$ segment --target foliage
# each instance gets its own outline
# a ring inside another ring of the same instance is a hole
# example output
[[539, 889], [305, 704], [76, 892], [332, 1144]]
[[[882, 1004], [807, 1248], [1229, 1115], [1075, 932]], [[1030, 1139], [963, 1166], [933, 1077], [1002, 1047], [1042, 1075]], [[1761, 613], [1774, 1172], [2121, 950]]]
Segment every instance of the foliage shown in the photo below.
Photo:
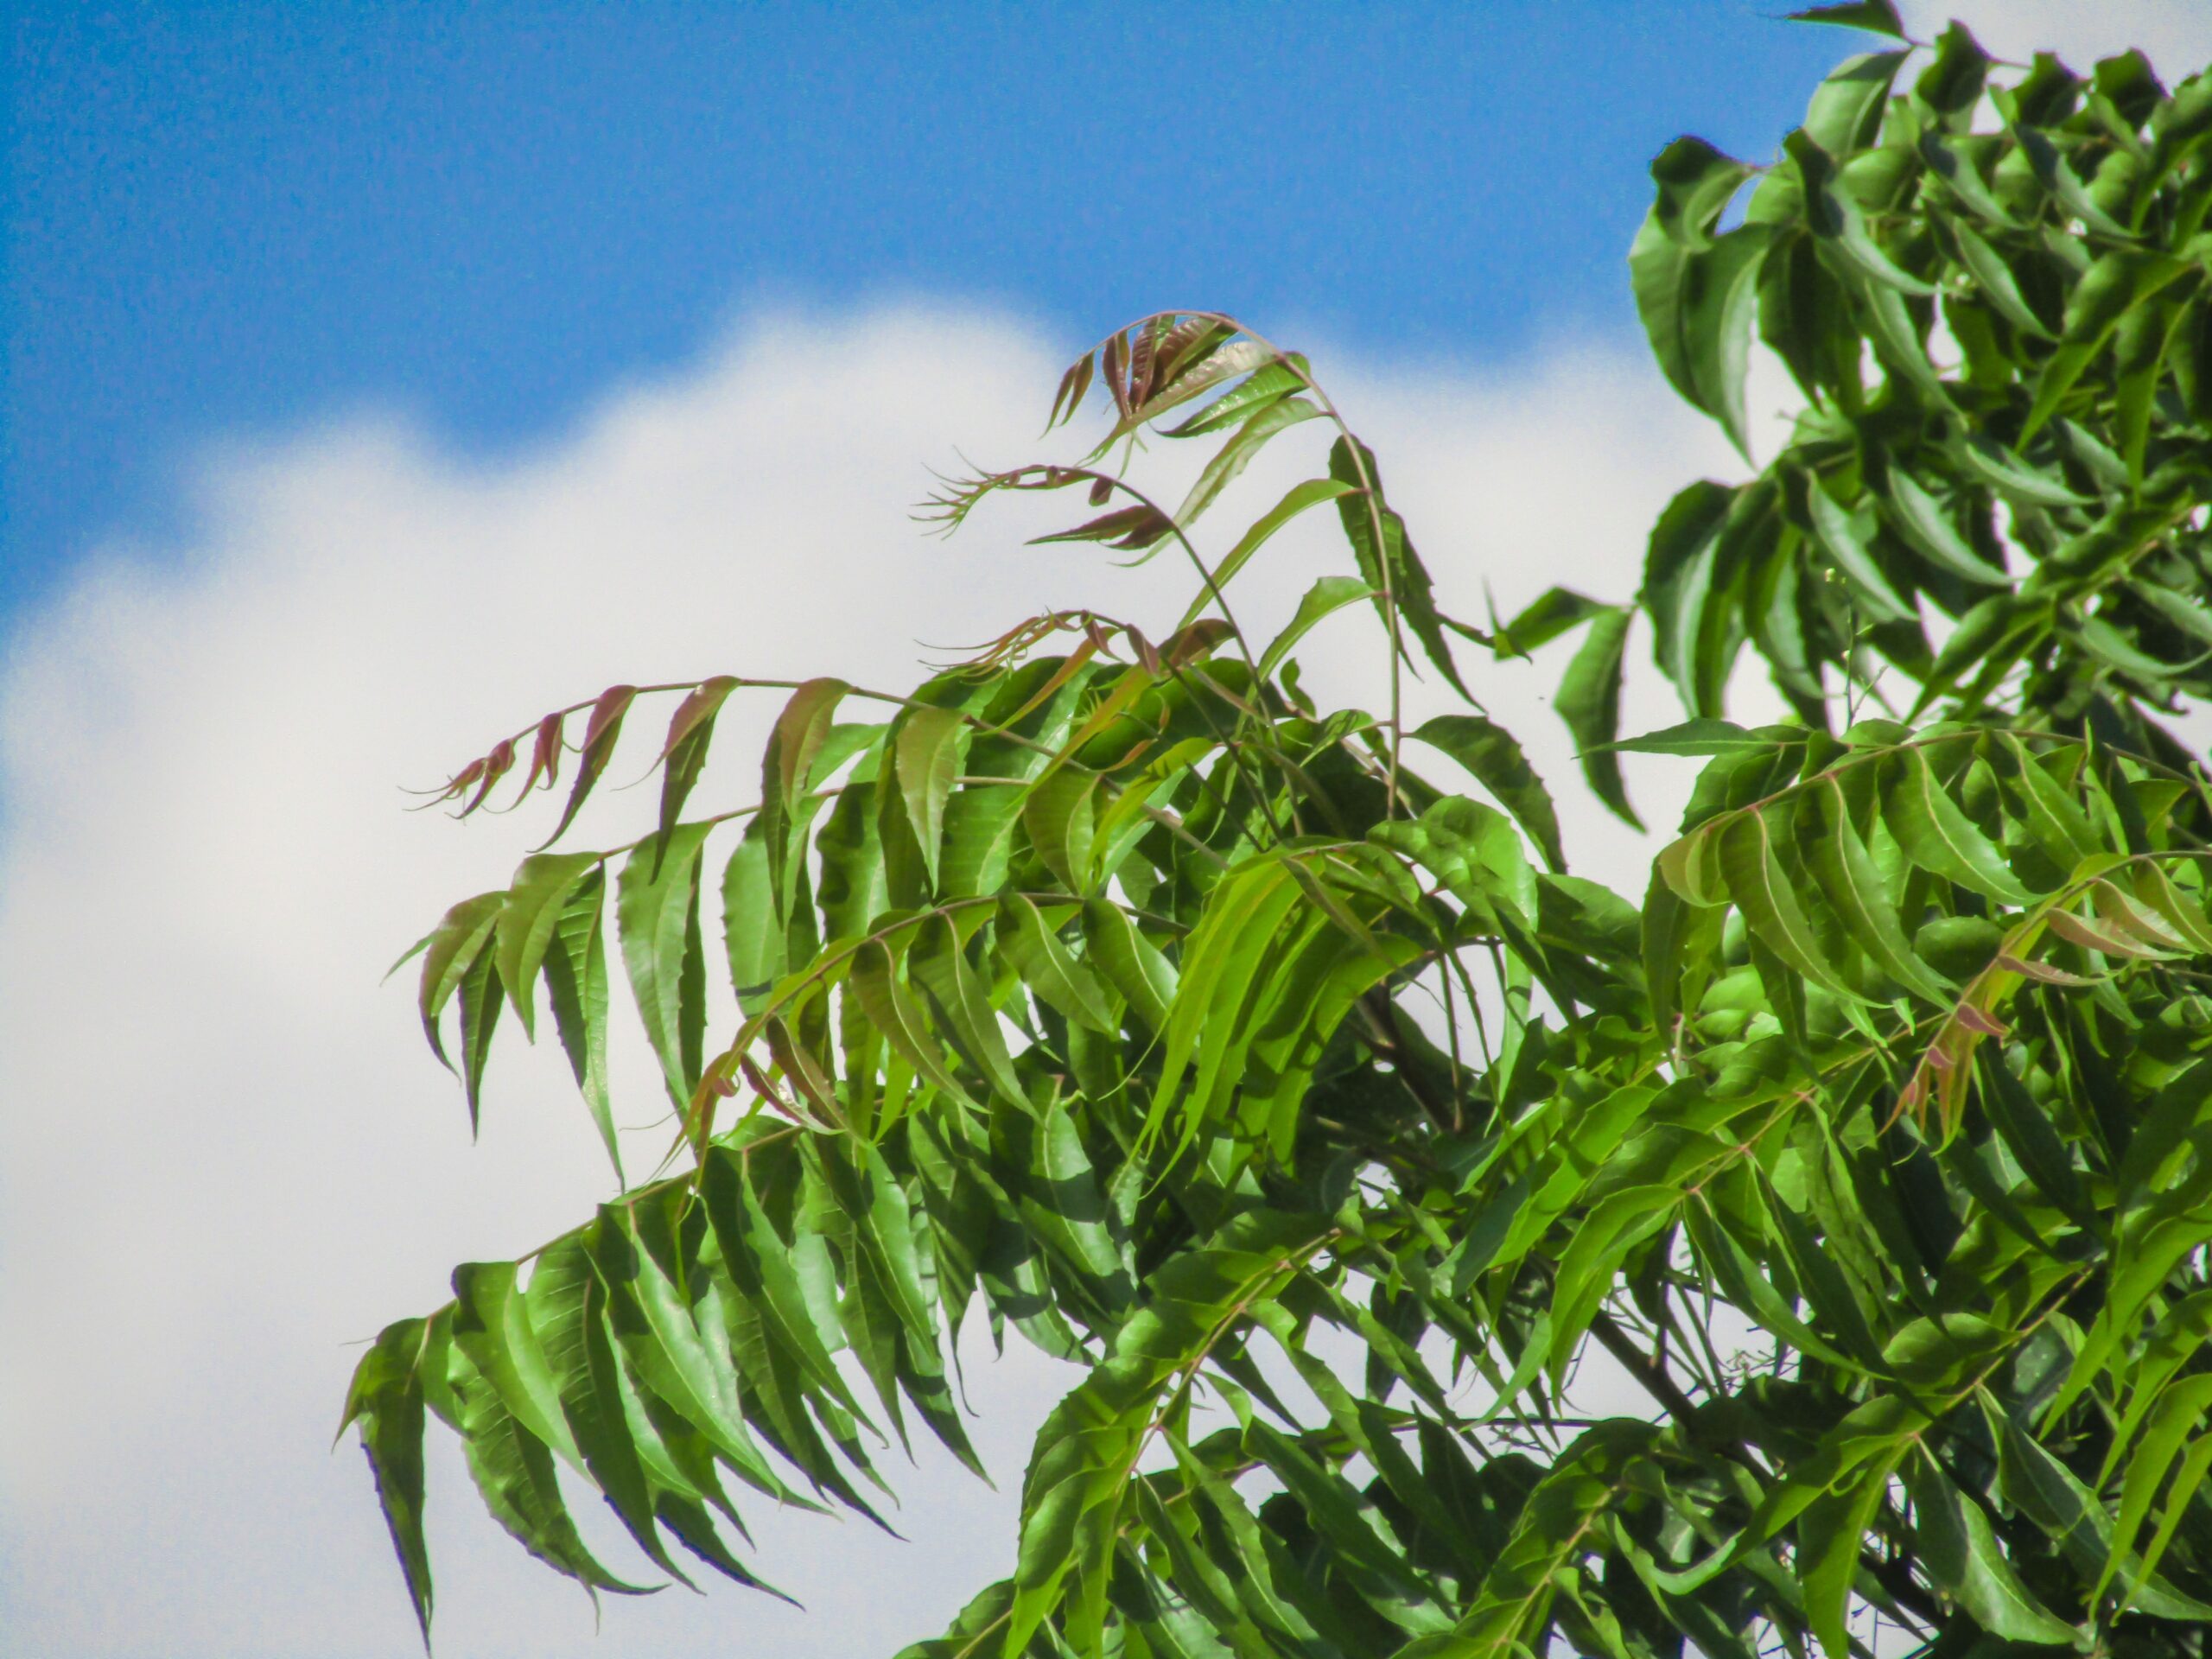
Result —
[[[1744, 370], [1755, 327], [1808, 399], [1783, 451], [1749, 483], [1693, 485], [1662, 517], [1633, 607], [1557, 591], [1490, 633], [1446, 618], [1376, 467], [1306, 362], [1223, 316], [1170, 313], [1117, 332], [1068, 371], [1054, 422], [1103, 397], [1112, 423], [1090, 457], [951, 483], [936, 505], [950, 526], [999, 491], [1081, 493], [1090, 513], [1060, 537], [1192, 563], [1199, 598], [1164, 639], [1087, 611], [1038, 617], [904, 696], [821, 680], [787, 685], [753, 808], [686, 817], [719, 709], [760, 680], [610, 690], [501, 742], [445, 791], [472, 812], [530, 749], [522, 791], [553, 786], [582, 721], [564, 830], [651, 694], [671, 696], [658, 822], [629, 847], [531, 855], [509, 886], [456, 905], [419, 947], [422, 1015], [435, 1047], [449, 1004], [471, 1114], [499, 1020], [546, 1008], [601, 1129], [617, 957], [681, 1124], [677, 1164], [522, 1262], [464, 1265], [447, 1306], [388, 1327], [360, 1363], [349, 1400], [427, 1639], [432, 1586], [422, 1520], [426, 1413], [455, 1433], [491, 1513], [542, 1560], [598, 1592], [635, 1588], [585, 1548], [560, 1480], [595, 1487], [658, 1572], [752, 1577], [733, 1490], [878, 1516], [883, 1449], [921, 1427], [973, 1463], [946, 1363], [964, 1320], [981, 1316], [1088, 1369], [1037, 1438], [1011, 1572], [912, 1655], [1497, 1656], [1861, 1652], [1866, 1609], [1948, 1656], [2044, 1644], [2113, 1653], [2199, 1654], [2212, 1611], [2212, 1004], [2202, 986], [2212, 796], [2159, 713], [2212, 676], [2205, 538], [2212, 75], [2166, 94], [2139, 57], [1999, 74], [1955, 26], [1901, 92], [1902, 49], [1845, 62], [1769, 168], [1674, 144], [1630, 269], [1662, 367], [1747, 445]], [[1618, 750], [1704, 758], [1690, 809], [1639, 902], [1566, 872], [1554, 806], [1512, 738], [1477, 709], [1405, 729], [1398, 683], [1412, 667], [1466, 690], [1456, 652], [1513, 656], [1580, 629], [1559, 702], [1597, 792], [1626, 815]], [[1236, 626], [1227, 591], [1284, 524], [1325, 509], [1351, 551], [1271, 642]], [[1382, 620], [1383, 714], [1313, 707], [1294, 658], [1307, 631], [1355, 607]], [[1196, 524], [1265, 443], [1304, 425], [1329, 442], [1315, 475], [1211, 553]], [[1691, 719], [1617, 743], [1623, 650], [1640, 613]], [[1200, 481], [1173, 511], [1106, 463], [1142, 435], [1211, 446]], [[1747, 731], [1720, 716], [1744, 646], [1765, 662], [1797, 717]], [[708, 1045], [706, 895], [715, 880], [739, 1029]], [[1580, 1415], [1584, 1368], [1622, 1374], [1649, 1397], [1645, 1416]], [[1830, 19], [1895, 31], [1881, 3]]]

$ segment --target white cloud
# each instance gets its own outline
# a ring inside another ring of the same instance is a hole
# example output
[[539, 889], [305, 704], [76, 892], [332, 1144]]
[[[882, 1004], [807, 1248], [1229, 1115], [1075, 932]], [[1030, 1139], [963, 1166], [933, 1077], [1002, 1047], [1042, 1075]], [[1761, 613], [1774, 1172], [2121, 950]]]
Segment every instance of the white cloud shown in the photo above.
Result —
[[2077, 73], [2087, 73], [2097, 60], [2139, 47], [2170, 82], [2203, 68], [2212, 59], [2212, 10], [2197, 0], [2100, 0], [2092, 5], [2081, 0], [1955, 0], [1949, 4], [1908, 0], [1900, 7], [1912, 35], [1931, 40], [1948, 18], [1962, 19], [1986, 50], [2023, 62], [2037, 50], [2053, 50]]
[[[1092, 550], [1019, 545], [1066, 502], [1011, 501], [947, 545], [921, 539], [907, 516], [932, 464], [1027, 458], [1058, 363], [1033, 331], [973, 311], [761, 321], [697, 369], [614, 396], [575, 433], [498, 466], [461, 465], [400, 422], [366, 420], [231, 451], [206, 468], [198, 532], [158, 556], [115, 550], [20, 631], [0, 685], [0, 1615], [16, 1650], [57, 1656], [404, 1653], [412, 1626], [356, 1450], [325, 1454], [355, 1338], [440, 1300], [453, 1262], [512, 1255], [582, 1216], [607, 1186], [593, 1138], [556, 1054], [513, 1050], [494, 1063], [481, 1146], [470, 1148], [458, 1093], [422, 1051], [407, 991], [376, 976], [446, 901], [501, 880], [545, 820], [404, 817], [397, 784], [420, 784], [543, 709], [621, 679], [832, 672], [895, 689], [914, 676], [918, 641], [969, 642], [1048, 606], [1090, 603], [1164, 633], [1192, 585], [1169, 560], [1117, 573]], [[1339, 397], [1375, 442], [1452, 607], [1479, 619], [1487, 582], [1507, 609], [1556, 580], [1616, 596], [1632, 591], [1645, 529], [1671, 488], [1726, 461], [1717, 441], [1637, 357], [1578, 349], [1502, 374], [1338, 365]], [[1011, 1560], [1012, 1503], [1030, 1430], [1059, 1382], [1041, 1360], [973, 1364], [996, 1496], [933, 1457], [903, 1482], [911, 1545], [802, 1516], [763, 1529], [763, 1569], [813, 1605], [806, 1618], [730, 1587], [608, 1605], [596, 1639], [583, 1600], [499, 1536], [442, 1449], [431, 1494], [442, 1650], [457, 1656], [720, 1652], [734, 1638], [782, 1654], [887, 1652], [930, 1630]], [[1541, 701], [1557, 664], [1480, 673], [1483, 692], [1574, 799], [1566, 741]], [[1285, 539], [1238, 594], [1250, 627], [1271, 631], [1314, 573], [1338, 559], [1321, 524]], [[728, 722], [708, 795], [741, 799], [772, 702]], [[1629, 878], [1635, 849], [1586, 802], [1570, 809], [1570, 840], [1598, 868]], [[1352, 695], [1368, 624], [1341, 618], [1313, 654], [1314, 677]], [[1251, 515], [1295, 475], [1294, 439], [1217, 512]], [[645, 790], [594, 805], [598, 825], [632, 822], [651, 805]], [[1643, 673], [1631, 721], [1675, 716]], [[651, 1083], [630, 1053], [630, 1116], [650, 1117]]]

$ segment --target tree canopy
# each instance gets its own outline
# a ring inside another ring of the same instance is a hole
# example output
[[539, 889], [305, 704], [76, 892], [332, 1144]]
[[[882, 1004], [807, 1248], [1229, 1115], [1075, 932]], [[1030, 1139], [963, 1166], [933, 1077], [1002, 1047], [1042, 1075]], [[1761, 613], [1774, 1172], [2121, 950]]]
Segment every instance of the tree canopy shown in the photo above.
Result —
[[[1768, 165], [1685, 137], [1664, 150], [1629, 271], [1659, 365], [1750, 454], [1745, 375], [1754, 336], [1785, 363], [1804, 403], [1780, 452], [1745, 483], [1694, 482], [1660, 518], [1632, 600], [1554, 591], [1484, 628], [1445, 615], [1378, 466], [1308, 362], [1226, 315], [1169, 312], [1115, 332], [1067, 370], [1051, 419], [1104, 424], [1090, 456], [951, 481], [932, 505], [948, 529], [1004, 491], [1065, 496], [1072, 540], [1191, 565], [1196, 597], [1172, 629], [1075, 609], [1023, 620], [971, 659], [900, 692], [742, 678], [608, 690], [504, 738], [447, 787], [465, 817], [508, 780], [568, 791], [550, 837], [503, 886], [455, 904], [416, 949], [423, 1028], [475, 1103], [501, 1025], [550, 1023], [612, 1154], [608, 1024], [625, 980], [671, 1106], [671, 1161], [523, 1260], [461, 1265], [446, 1306], [389, 1325], [360, 1362], [347, 1401], [427, 1642], [433, 1597], [423, 1514], [426, 1418], [455, 1434], [490, 1514], [540, 1560], [596, 1592], [629, 1592], [645, 1568], [597, 1560], [565, 1507], [563, 1478], [601, 1494], [655, 1574], [755, 1578], [735, 1497], [880, 1515], [887, 1451], [919, 1429], [974, 1464], [947, 1357], [970, 1319], [1084, 1367], [1035, 1440], [1007, 1575], [908, 1655], [1461, 1659], [1571, 1649], [1611, 1659], [1866, 1652], [1872, 1615], [1935, 1653], [2202, 1654], [2212, 1620], [2212, 1279], [2211, 792], [2170, 718], [2211, 686], [2212, 73], [2164, 88], [2142, 57], [1998, 65], [1955, 24], [1916, 62], [1883, 0], [1817, 15], [1900, 38], [1838, 67]], [[1620, 752], [1699, 767], [1688, 814], [1637, 893], [1567, 870], [1555, 805], [1467, 667], [1580, 632], [1556, 701], [1595, 793], [1632, 823]], [[1335, 522], [1346, 554], [1272, 640], [1239, 627], [1230, 594], [1302, 514]], [[553, 851], [618, 749], [652, 720], [659, 811], [628, 846]], [[691, 798], [725, 705], [781, 696], [755, 804], [699, 814]], [[1317, 707], [1297, 671], [1301, 642], [1340, 612], [1375, 617], [1374, 711]], [[1315, 449], [1313, 474], [1233, 534], [1214, 534], [1232, 481], [1274, 441]], [[1622, 735], [1624, 653], [1646, 630], [1687, 720]], [[1204, 470], [1179, 503], [1147, 493], [1140, 440], [1205, 447]], [[1750, 660], [1770, 673], [1793, 717], [1749, 729], [1726, 721], [1725, 693]], [[1640, 1415], [1584, 1415], [1581, 1367], [1609, 1365], [1649, 1399]], [[1401, 682], [1414, 671], [1454, 688], [1466, 709], [1410, 726]], [[726, 971], [741, 1023], [709, 1037], [704, 986]]]

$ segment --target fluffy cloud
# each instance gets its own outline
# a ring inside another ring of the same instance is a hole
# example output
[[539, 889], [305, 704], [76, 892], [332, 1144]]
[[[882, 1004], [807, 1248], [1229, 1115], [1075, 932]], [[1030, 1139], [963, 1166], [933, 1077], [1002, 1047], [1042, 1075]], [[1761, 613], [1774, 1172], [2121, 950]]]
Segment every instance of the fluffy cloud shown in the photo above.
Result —
[[[515, 1048], [494, 1064], [481, 1143], [471, 1149], [458, 1092], [422, 1051], [407, 992], [376, 976], [445, 902], [502, 880], [543, 821], [404, 815], [398, 784], [421, 784], [540, 711], [617, 680], [830, 672], [897, 690], [931, 645], [975, 641], [1046, 607], [1087, 603], [1164, 633], [1192, 585], [1169, 560], [1121, 573], [1089, 550], [1021, 546], [1064, 503], [1008, 502], [945, 545], [922, 538], [908, 515], [935, 466], [1027, 458], [1058, 354], [1018, 322], [972, 312], [899, 310], [856, 318], [760, 320], [696, 370], [613, 396], [573, 434], [495, 466], [457, 463], [401, 422], [365, 419], [211, 459], [185, 546], [104, 553], [64, 598], [22, 624], [0, 683], [0, 1067], [9, 1106], [0, 1119], [0, 1618], [22, 1650], [58, 1655], [393, 1653], [413, 1637], [358, 1452], [324, 1452], [356, 1338], [441, 1300], [454, 1261], [511, 1255], [585, 1215], [609, 1181], [556, 1055]], [[1030, 1432], [1063, 1380], [1033, 1356], [969, 1357], [995, 1495], [931, 1454], [902, 1481], [904, 1545], [857, 1524], [762, 1516], [763, 1569], [814, 1609], [804, 1617], [733, 1588], [609, 1604], [597, 1639], [582, 1596], [531, 1563], [485, 1520], [449, 1452], [433, 1462], [431, 1510], [444, 1650], [465, 1655], [719, 1651], [734, 1635], [782, 1654], [884, 1652], [934, 1628], [1011, 1558], [1012, 1504]], [[1556, 580], [1617, 596], [1632, 590], [1645, 527], [1673, 487], [1725, 458], [1637, 357], [1564, 350], [1506, 374], [1338, 365], [1339, 397], [1376, 444], [1450, 606], [1479, 618], [1486, 585], [1507, 609]], [[1334, 554], [1319, 524], [1281, 542], [1236, 594], [1249, 628], [1270, 631]], [[1484, 692], [1562, 785], [1573, 768], [1541, 695], [1557, 664], [1485, 672]], [[1343, 617], [1310, 655], [1325, 687], [1379, 703], [1369, 625]], [[741, 800], [772, 703], [728, 719], [704, 795]], [[1570, 841], [1593, 872], [1631, 870], [1633, 842], [1588, 806], [1570, 810]], [[1288, 441], [1217, 513], [1252, 515], [1315, 457]], [[644, 791], [596, 803], [576, 845], [651, 810]], [[1643, 676], [1630, 720], [1660, 723], [1673, 709]], [[638, 1119], [656, 1095], [636, 1052], [624, 1056]], [[631, 1155], [650, 1167], [666, 1126], [633, 1132]]]
[[1945, 5], [1941, 0], [1907, 0], [1900, 8], [1914, 35], [1931, 39], [1948, 17], [1961, 17], [1990, 52], [2023, 62], [2037, 50], [2053, 50], [2078, 72], [2086, 72], [2096, 60], [2134, 47], [2142, 49], [2163, 75], [2174, 79], [2203, 67], [2212, 58], [2212, 13], [2197, 0], [1968, 0]]

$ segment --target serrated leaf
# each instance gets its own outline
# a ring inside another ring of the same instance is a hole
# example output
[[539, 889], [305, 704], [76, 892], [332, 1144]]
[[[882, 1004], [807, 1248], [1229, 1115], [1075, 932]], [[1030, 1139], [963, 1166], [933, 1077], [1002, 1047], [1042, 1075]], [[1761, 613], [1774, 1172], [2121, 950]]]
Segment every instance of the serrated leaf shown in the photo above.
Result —
[[1850, 584], [1855, 596], [1876, 622], [1910, 620], [1916, 614], [1910, 606], [1898, 594], [1876, 558], [1859, 522], [1831, 496], [1817, 480], [1808, 480], [1805, 489], [1808, 517], [1820, 543]]
[[[2178, 1380], [2164, 1391], [2145, 1425], [2128, 1460], [2120, 1502], [2115, 1515], [2106, 1560], [2090, 1599], [2101, 1603], [2105, 1591], [2127, 1559], [2135, 1540], [2186, 1440], [2192, 1440], [2212, 1406], [2212, 1376], [2196, 1376]], [[2186, 1503], [2192, 1493], [2184, 1487], [2173, 1494], [2176, 1502]]]
[[1701, 717], [1631, 739], [1617, 741], [1610, 746], [1619, 752], [1682, 756], [1706, 756], [1772, 750], [1779, 740], [1770, 731], [1751, 731], [1724, 720]]
[[1939, 782], [1923, 749], [1908, 747], [1885, 766], [1889, 774], [1882, 797], [1883, 817], [1908, 855], [1925, 870], [2005, 904], [2031, 904], [2033, 897], [2008, 868], [1999, 849], [1970, 820]]
[[1239, 476], [1274, 436], [1290, 427], [1319, 416], [1322, 410], [1305, 397], [1289, 395], [1259, 410], [1241, 424], [1236, 433], [1211, 458], [1173, 516], [1175, 525], [1186, 530], [1236, 478]]
[[1854, 1476], [1852, 1485], [1841, 1491], [1824, 1492], [1804, 1510], [1796, 1521], [1796, 1574], [1803, 1582], [1808, 1624], [1829, 1659], [1852, 1659], [1853, 1647], [1846, 1622], [1846, 1611], [1858, 1573], [1861, 1545], [1886, 1495], [1891, 1472], [1904, 1454], [1901, 1448], [1883, 1453]]
[[589, 872], [571, 888], [556, 920], [550, 942], [542, 955], [541, 967], [559, 1039], [580, 1090], [593, 1117], [620, 1184], [624, 1181], [618, 1139], [613, 1122], [607, 1071], [607, 1029], [610, 999], [604, 937], [603, 906], [606, 882], [603, 865]]
[[1871, 960], [1900, 985], [1930, 1001], [1943, 1005], [1952, 1000], [1952, 989], [1913, 950], [1881, 877], [1853, 821], [1840, 784], [1832, 779], [1817, 797], [1821, 819], [1820, 832], [1809, 837], [1806, 849], [1808, 864], [1836, 918]]
[[1097, 817], [1096, 798], [1101, 779], [1097, 773], [1070, 762], [1053, 768], [1023, 793], [1021, 818], [1033, 848], [1048, 868], [1074, 895], [1089, 891]]
[[1177, 987], [1177, 973], [1164, 954], [1149, 942], [1116, 905], [1100, 898], [1085, 901], [1083, 917], [1087, 963], [1101, 973], [1144, 1026], [1155, 1035], [1164, 1030]]
[[1989, 1634], [2011, 1640], [2040, 1643], [2071, 1643], [2077, 1631], [2050, 1612], [2018, 1578], [1980, 1504], [1958, 1491], [1924, 1452], [1907, 1459], [1904, 1472], [1916, 1510], [1922, 1559], [1930, 1576]]
[[669, 1558], [655, 1525], [653, 1495], [625, 1414], [622, 1383], [604, 1319], [606, 1291], [597, 1281], [582, 1243], [569, 1241], [541, 1257], [522, 1300], [569, 1434], [583, 1466], [639, 1548], [662, 1569], [689, 1586], [690, 1581]]
[[1624, 653], [1633, 613], [1623, 608], [1606, 608], [1594, 614], [1582, 643], [1568, 664], [1554, 700], [1554, 708], [1576, 742], [1586, 780], [1594, 794], [1623, 821], [1639, 831], [1644, 827], [1629, 802], [1617, 757]]
[[341, 1430], [357, 1425], [383, 1512], [428, 1653], [434, 1596], [431, 1573], [423, 1526], [425, 1485], [423, 1446], [425, 1417], [423, 1391], [416, 1370], [423, 1348], [424, 1321], [410, 1318], [386, 1326], [357, 1366], [349, 1389]]
[[462, 1053], [461, 1071], [474, 1136], [479, 1126], [483, 1073], [487, 1064], [492, 1038], [505, 1000], [496, 967], [496, 950], [489, 939], [479, 945], [474, 957], [462, 975], [458, 996]]
[[1332, 477], [1308, 480], [1293, 487], [1275, 505], [1252, 524], [1214, 569], [1211, 586], [1194, 598], [1179, 626], [1189, 627], [1214, 601], [1212, 589], [1224, 589], [1258, 550], [1280, 530], [1308, 509], [1351, 493], [1357, 486]]
[[594, 704], [588, 715], [574, 784], [558, 823], [539, 850], [558, 840], [579, 812], [613, 755], [626, 714], [637, 695], [637, 687], [620, 683], [607, 689]]
[[[1990, 245], [1965, 224], [1951, 220], [1946, 227], [1957, 245], [1961, 263], [1990, 302], [2012, 326], [2037, 339], [2050, 339], [2050, 331], [2024, 297], [2010, 267]], [[1931, 136], [1923, 140], [1923, 149], [1932, 147], [1941, 152], [1941, 143]], [[1961, 162], [1961, 168], [1979, 184], [1978, 177]]]
[[443, 1049], [439, 1023], [445, 1005], [461, 985], [464, 975], [484, 950], [508, 897], [504, 890], [476, 895], [451, 907], [421, 947], [424, 957], [418, 984], [417, 1007], [424, 1032], [434, 1055], [449, 1070], [454, 1069]]
[[1746, 811], [1730, 818], [1719, 836], [1719, 858], [1730, 894], [1751, 930], [1793, 970], [1844, 997], [1856, 1000], [1857, 995], [1826, 960], [1796, 895], [1800, 886], [1783, 868], [1774, 847], [1775, 837], [1764, 811]]
[[2126, 315], [2190, 269], [2184, 262], [2164, 254], [2119, 249], [2099, 257], [2075, 286], [2069, 298], [2061, 341], [2037, 378], [2034, 399], [2019, 441], [2024, 444], [2056, 415], [2063, 399], [2101, 353]]
[[967, 723], [957, 710], [925, 705], [912, 709], [899, 724], [894, 745], [896, 778], [901, 799], [933, 889], [938, 878], [945, 809], [966, 744]]
[[452, 1274], [455, 1308], [451, 1328], [454, 1343], [498, 1392], [503, 1403], [529, 1431], [579, 1468], [582, 1464], [562, 1408], [557, 1383], [532, 1326], [513, 1262], [462, 1263]]
[[944, 1032], [969, 1065], [1009, 1105], [1026, 1109], [1027, 1098], [1014, 1071], [986, 985], [968, 961], [958, 932], [948, 918], [938, 915], [923, 922], [907, 954], [909, 974], [927, 995], [939, 1029]]
[[591, 853], [539, 854], [527, 857], [518, 869], [495, 925], [497, 961], [500, 978], [527, 1034], [534, 1039], [535, 983], [571, 896], [590, 871], [600, 865], [601, 855]]
[[665, 839], [638, 848], [626, 860], [617, 880], [617, 919], [623, 959], [639, 1011], [670, 1094], [679, 1111], [687, 1109], [702, 1068], [704, 970], [699, 912], [700, 874], [705, 841], [713, 826], [704, 822], [679, 825]]
[[506, 1530], [542, 1561], [594, 1591], [640, 1595], [658, 1587], [630, 1585], [609, 1573], [582, 1543], [560, 1492], [550, 1452], [507, 1408], [495, 1388], [471, 1365], [461, 1364], [454, 1387], [459, 1414], [458, 1427], [467, 1465], [487, 1509]]
[[1319, 577], [1302, 598], [1290, 623], [1270, 642], [1257, 664], [1258, 673], [1262, 679], [1269, 677], [1299, 641], [1320, 621], [1344, 607], [1374, 596], [1375, 591], [1362, 579], [1338, 575]]
[[1787, 14], [1790, 20], [1843, 26], [1885, 35], [1900, 39], [1907, 38], [1901, 19], [1891, 0], [1848, 0], [1849, 3], [1817, 6]]
[[899, 977], [896, 962], [883, 942], [872, 938], [863, 942], [854, 955], [849, 983], [874, 1027], [919, 1075], [955, 1101], [973, 1108], [975, 1102], [948, 1066], [913, 996]]
[[1118, 1028], [1109, 1001], [1086, 968], [1071, 956], [1034, 903], [1020, 893], [1003, 896], [1000, 907], [1000, 946], [1009, 964], [1041, 1001], [1076, 1024], [1105, 1035], [1117, 1034]]
[[791, 861], [791, 833], [800, 796], [810, 787], [814, 764], [830, 733], [835, 709], [849, 689], [842, 680], [818, 677], [798, 686], [779, 715], [764, 753], [760, 803], [757, 818], [763, 836], [772, 892], [779, 908], [785, 904], [785, 872]]
[[1411, 734], [1460, 764], [1524, 827], [1552, 869], [1561, 870], [1566, 864], [1555, 810], [1549, 795], [1510, 734], [1482, 715], [1454, 715], [1433, 717]]
[[1969, 543], [1941, 505], [1904, 467], [1892, 466], [1888, 475], [1888, 497], [1898, 524], [1914, 546], [1938, 569], [1971, 582], [1989, 586], [2010, 586], [2012, 578], [1991, 564]]
[[1868, 233], [1862, 211], [1836, 183], [1836, 162], [1827, 150], [1802, 129], [1785, 138], [1784, 148], [1799, 169], [1805, 194], [1808, 227], [1848, 265], [1877, 286], [1904, 295], [1925, 297], [1936, 292], [1929, 284], [1900, 268]]
[[1430, 576], [1408, 537], [1402, 519], [1384, 500], [1378, 467], [1371, 451], [1350, 438], [1339, 438], [1331, 449], [1330, 476], [1355, 488], [1338, 499], [1340, 522], [1356, 557], [1360, 575], [1376, 594], [1376, 603], [1387, 626], [1392, 626], [1391, 610], [1421, 645], [1426, 658], [1465, 699], [1473, 702], [1454, 661], [1433, 597]]
[[674, 712], [658, 764], [664, 768], [664, 783], [659, 808], [658, 834], [664, 845], [703, 768], [718, 711], [739, 683], [734, 676], [718, 676], [703, 682], [687, 695]]
[[748, 1015], [759, 1012], [772, 986], [785, 975], [787, 966], [787, 942], [772, 882], [766, 830], [757, 816], [732, 854], [721, 881], [726, 950], [731, 977], [741, 1006]]

